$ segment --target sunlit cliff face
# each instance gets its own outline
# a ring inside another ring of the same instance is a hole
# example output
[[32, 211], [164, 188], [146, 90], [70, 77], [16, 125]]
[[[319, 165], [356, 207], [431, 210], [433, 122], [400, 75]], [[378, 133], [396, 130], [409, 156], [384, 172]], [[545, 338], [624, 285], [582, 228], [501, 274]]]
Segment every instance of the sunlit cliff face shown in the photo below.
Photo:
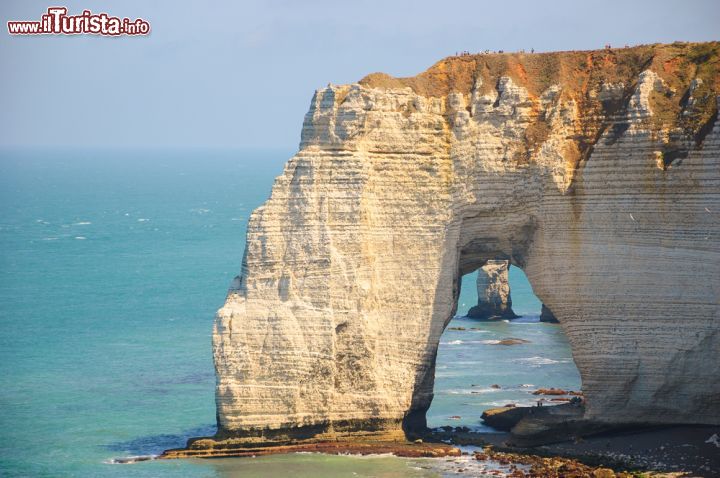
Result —
[[718, 43], [638, 47], [633, 49], [545, 54], [484, 55], [447, 59], [415, 78], [395, 79], [377, 73], [354, 85], [332, 86], [316, 92], [303, 126], [301, 147], [274, 184], [270, 198], [250, 219], [243, 267], [218, 314], [213, 335], [220, 435], [256, 440], [377, 433], [399, 438], [405, 430], [422, 427], [432, 396], [435, 359], [440, 335], [455, 311], [459, 277], [495, 258], [523, 268], [540, 300], [556, 314], [570, 340], [587, 401], [586, 418], [617, 423], [720, 423], [720, 385], [718, 303], [720, 284], [720, 126], [717, 121]]

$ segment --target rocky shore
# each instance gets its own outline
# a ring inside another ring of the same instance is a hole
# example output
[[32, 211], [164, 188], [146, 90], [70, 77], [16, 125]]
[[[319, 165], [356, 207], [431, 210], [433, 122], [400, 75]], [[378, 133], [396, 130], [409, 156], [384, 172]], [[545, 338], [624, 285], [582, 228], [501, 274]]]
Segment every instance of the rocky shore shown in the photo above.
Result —
[[484, 411], [481, 418], [485, 425], [494, 428], [499, 432], [478, 432], [464, 426], [429, 429], [419, 435], [389, 434], [385, 432], [328, 435], [306, 440], [288, 439], [281, 443], [259, 438], [251, 445], [247, 440], [221, 436], [190, 439], [186, 448], [166, 450], [158, 459], [251, 457], [292, 453], [319, 453], [339, 455], [374, 455], [391, 454], [399, 457], [448, 459], [436, 466], [464, 476], [538, 477], [572, 478], [655, 477], [720, 477], [720, 426], [625, 426], [584, 419], [582, 393], [550, 387], [529, 392], [536, 396], [553, 397], [572, 397], [572, 402], [553, 406], [520, 407], [512, 405]]
[[431, 430], [422, 438], [414, 441], [344, 440], [293, 443], [277, 446], [250, 446], [231, 440], [218, 440], [207, 438], [192, 440], [185, 449], [166, 450], [158, 459], [253, 457], [275, 454], [308, 453], [369, 455], [392, 454], [399, 457], [444, 459], [449, 461], [437, 464], [441, 469], [463, 476], [479, 476], [579, 478], [674, 477], [720, 477], [720, 449], [712, 437], [719, 437], [720, 428], [703, 426], [681, 426], [618, 430], [535, 447], [515, 446], [512, 433], [484, 433], [472, 431], [466, 427], [447, 427]]
[[711, 438], [720, 432], [720, 427], [704, 426], [677, 426], [673, 427], [655, 427], [615, 430], [562, 442], [529, 448], [512, 445], [513, 438], [511, 433], [477, 433], [464, 427], [452, 429], [448, 428], [433, 430], [432, 434], [436, 439], [460, 445], [482, 447], [482, 452], [473, 452], [477, 460], [489, 460], [527, 466], [519, 469], [510, 476], [524, 477], [556, 477], [560, 478], [608, 476], [699, 477], [710, 478], [720, 476], [720, 449]]
[[413, 441], [385, 441], [359, 440], [355, 441], [345, 440], [289, 443], [284, 445], [260, 446], [247, 446], [234, 440], [216, 440], [209, 437], [191, 441], [187, 448], [166, 450], [159, 458], [164, 459], [187, 458], [212, 458], [251, 457], [275, 454], [298, 453], [302, 452], [311, 453], [368, 455], [391, 454], [400, 457], [425, 458], [432, 458], [452, 456], [460, 456], [461, 452], [457, 447], [437, 441], [427, 443], [420, 439]]

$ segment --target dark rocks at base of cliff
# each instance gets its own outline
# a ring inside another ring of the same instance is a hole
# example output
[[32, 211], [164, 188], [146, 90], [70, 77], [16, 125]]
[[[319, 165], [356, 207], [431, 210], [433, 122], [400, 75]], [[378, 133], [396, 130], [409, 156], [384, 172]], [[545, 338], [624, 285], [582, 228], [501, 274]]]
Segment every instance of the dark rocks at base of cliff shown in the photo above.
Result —
[[538, 455], [497, 451], [490, 447], [473, 453], [474, 459], [482, 462], [489, 461], [496, 462], [501, 465], [509, 467], [507, 476], [511, 478], [540, 477], [575, 478], [633, 478], [634, 474], [627, 471], [614, 470], [605, 466], [589, 465], [575, 459], [554, 456], [550, 457]]
[[530, 414], [535, 407], [504, 407], [489, 409], [483, 412], [481, 417], [485, 425], [489, 426], [498, 430], [505, 431], [509, 431], [522, 419]]
[[514, 313], [511, 307], [498, 307], [493, 304], [485, 304], [479, 304], [470, 308], [467, 314], [467, 317], [479, 320], [511, 320], [521, 317]]
[[552, 406], [516, 407], [505, 407], [487, 410], [483, 413], [482, 418], [485, 424], [496, 429], [511, 432], [510, 444], [521, 447], [531, 447], [570, 440], [585, 435], [599, 433], [615, 427], [600, 422], [590, 421], [584, 418], [585, 409], [582, 400], [578, 397], [568, 403]]
[[552, 312], [546, 305], [542, 304], [541, 312], [540, 317], [540, 322], [553, 323], [559, 323], [558, 319], [556, 317]]
[[[609, 477], [638, 476], [639, 471], [650, 472], [650, 476], [686, 476], [711, 477], [720, 476], [720, 449], [712, 438], [720, 436], [720, 427], [684, 425], [676, 426], [652, 427], [635, 424], [624, 426], [588, 423], [584, 430], [577, 429], [575, 434], [565, 436], [563, 440], [531, 446], [519, 444], [515, 435], [508, 432], [485, 433], [472, 431], [466, 427], [443, 427], [432, 431], [431, 438], [461, 446], [472, 446], [485, 447], [481, 452], [473, 452], [477, 460], [493, 460], [503, 464], [531, 465], [531, 469], [519, 467], [523, 472], [512, 476], [553, 476], [566, 478], [575, 477]], [[535, 407], [545, 410], [563, 407]], [[659, 473], [677, 473], [672, 475], [665, 475]]]
[[371, 440], [360, 439], [324, 440], [317, 441], [309, 440], [280, 445], [262, 446], [250, 446], [246, 443], [232, 439], [218, 440], [208, 437], [194, 440], [189, 443], [187, 448], [166, 450], [158, 459], [252, 457], [269, 455], [293, 453], [311, 453], [366, 455], [390, 454], [401, 457], [420, 458], [433, 458], [455, 456], [461, 456], [461, 451], [454, 446], [439, 442], [426, 442], [421, 439], [417, 439], [413, 441]]

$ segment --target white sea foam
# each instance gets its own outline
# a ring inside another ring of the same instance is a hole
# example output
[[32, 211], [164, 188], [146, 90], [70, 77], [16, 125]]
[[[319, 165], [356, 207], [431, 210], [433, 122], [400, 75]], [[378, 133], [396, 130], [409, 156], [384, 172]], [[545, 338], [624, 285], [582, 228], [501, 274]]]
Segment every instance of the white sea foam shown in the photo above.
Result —
[[72, 224], [72, 225], [77, 226], [89, 225], [92, 224], [90, 221], [80, 221], [82, 222], [77, 222]]
[[46, 237], [41, 240], [47, 241], [51, 241], [58, 240], [58, 237]]
[[75, 239], [78, 240], [84, 240], [87, 238], [83, 236], [75, 236]]
[[482, 340], [470, 340], [466, 341], [462, 340], [452, 340], [454, 341], [444, 342], [439, 343], [442, 345], [459, 345], [480, 344], [484, 344], [489, 342], [493, 342], [494, 341]]
[[514, 404], [519, 407], [529, 407], [533, 406], [537, 404], [537, 400], [520, 400], [506, 399], [508, 400], [496, 401], [490, 401], [481, 403], [482, 406], [493, 407], [502, 407], [508, 404]]
[[567, 363], [571, 362], [571, 359], [560, 359], [556, 360], [543, 357], [536, 356], [532, 357], [513, 359], [513, 362], [532, 366], [537, 367], [543, 365], [547, 365], [561, 363]]
[[157, 459], [158, 455], [139, 455], [141, 456], [119, 457], [110, 459], [103, 462], [109, 464], [131, 464], [143, 461], [149, 461]]
[[447, 390], [437, 391], [434, 393], [438, 393], [454, 395], [469, 395], [471, 394], [471, 390], [465, 389], [445, 389]]
[[483, 344], [493, 345], [498, 344], [502, 341], [498, 340], [494, 340], [490, 339], [492, 340], [485, 340], [479, 341]]
[[484, 388], [473, 388], [472, 393], [475, 394], [480, 394], [495, 393], [504, 391], [500, 388], [486, 387]]
[[435, 375], [436, 379], [439, 378], [450, 378], [461, 377], [463, 373], [457, 372], [450, 372], [436, 371]]
[[136, 220], [138, 221], [136, 222], [147, 222], [150, 220], [146, 218], [140, 218]]
[[475, 395], [493, 393], [502, 392], [503, 390], [498, 388], [488, 387], [480, 388], [475, 387], [468, 389], [450, 389], [439, 391], [434, 392], [437, 393], [441, 393], [453, 395]]

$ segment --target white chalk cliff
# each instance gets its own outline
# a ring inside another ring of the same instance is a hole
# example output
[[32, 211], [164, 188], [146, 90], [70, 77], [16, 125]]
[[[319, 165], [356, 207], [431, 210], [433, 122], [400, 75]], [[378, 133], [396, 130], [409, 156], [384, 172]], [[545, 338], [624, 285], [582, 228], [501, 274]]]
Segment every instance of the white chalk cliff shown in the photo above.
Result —
[[455, 311], [460, 277], [492, 260], [508, 260], [525, 271], [537, 296], [555, 313], [568, 337], [582, 380], [587, 419], [619, 423], [720, 423], [720, 124], [717, 120], [719, 43], [658, 45], [590, 52], [484, 55], [448, 58], [419, 76], [402, 80], [374, 73], [357, 84], [327, 87], [316, 92], [304, 121], [300, 148], [275, 182], [269, 199], [250, 216], [242, 268], [216, 318], [213, 340], [217, 379], [217, 413], [221, 436], [268, 440], [290, 436], [302, 438], [378, 430], [390, 433], [422, 428], [433, 394], [435, 360], [440, 336]]

